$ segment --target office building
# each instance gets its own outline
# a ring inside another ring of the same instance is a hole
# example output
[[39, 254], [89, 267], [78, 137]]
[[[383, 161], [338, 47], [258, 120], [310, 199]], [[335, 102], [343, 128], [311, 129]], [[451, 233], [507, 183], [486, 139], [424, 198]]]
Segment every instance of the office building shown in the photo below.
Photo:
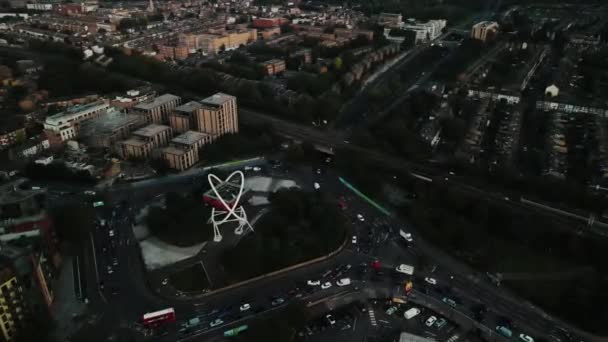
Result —
[[87, 146], [92, 147], [113, 149], [118, 142], [126, 138], [134, 130], [143, 126], [145, 122], [142, 116], [123, 112], [116, 109], [112, 108], [103, 117], [83, 122], [80, 129], [82, 139]]
[[472, 38], [486, 42], [488, 39], [492, 39], [496, 34], [499, 27], [497, 22], [491, 21], [483, 21], [476, 24], [472, 27], [471, 34], [471, 38]]
[[200, 148], [213, 140], [213, 136], [208, 134], [194, 131], [189, 131], [178, 136], [171, 140], [171, 145], [161, 150], [162, 157], [167, 163], [170, 168], [181, 171], [185, 170], [191, 167], [199, 161]]
[[144, 159], [153, 157], [153, 151], [158, 148], [167, 145], [172, 135], [171, 127], [157, 124], [151, 124], [133, 132], [132, 137], [119, 143], [119, 152], [123, 158]]
[[169, 115], [169, 124], [175, 133], [183, 133], [191, 129], [191, 124], [195, 115], [197, 109], [201, 108], [202, 104], [195, 101], [191, 101], [175, 108]]
[[442, 34], [442, 30], [446, 27], [447, 21], [445, 20], [430, 20], [425, 23], [419, 23], [412, 20], [408, 20], [408, 21], [403, 27], [404, 30], [408, 30], [416, 32], [416, 42], [434, 40]]
[[401, 28], [403, 24], [402, 15], [398, 13], [379, 13], [377, 21], [379, 25], [391, 28]]
[[97, 118], [105, 114], [110, 106], [106, 101], [99, 101], [84, 105], [76, 105], [63, 112], [47, 117], [44, 123], [44, 129], [51, 146], [59, 144], [76, 137], [79, 131], [81, 122]]
[[236, 97], [227, 94], [217, 93], [201, 101], [202, 108], [197, 109], [195, 119], [195, 127], [197, 131], [207, 133], [216, 136], [233, 133], [238, 133], [238, 118]]
[[168, 114], [181, 104], [181, 97], [170, 94], [165, 94], [155, 98], [149, 102], [141, 103], [133, 107], [133, 112], [144, 117], [145, 122], [151, 124], [160, 124], [168, 121]]

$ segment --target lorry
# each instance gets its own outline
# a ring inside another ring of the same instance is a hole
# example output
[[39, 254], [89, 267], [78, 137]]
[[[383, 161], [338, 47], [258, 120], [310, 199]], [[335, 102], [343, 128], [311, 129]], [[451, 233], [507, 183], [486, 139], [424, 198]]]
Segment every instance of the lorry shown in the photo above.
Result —
[[418, 308], [413, 307], [408, 310], [404, 312], [404, 318], [409, 320], [410, 319], [420, 314], [421, 310]]

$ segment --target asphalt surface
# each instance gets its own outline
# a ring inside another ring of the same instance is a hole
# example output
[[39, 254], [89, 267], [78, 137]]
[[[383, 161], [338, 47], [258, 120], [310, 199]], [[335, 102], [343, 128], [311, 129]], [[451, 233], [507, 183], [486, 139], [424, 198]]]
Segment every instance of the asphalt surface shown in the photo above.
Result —
[[[379, 314], [374, 325], [368, 315], [354, 316], [350, 327], [343, 330], [329, 329], [307, 338], [320, 341], [333, 341], [338, 336], [351, 332], [359, 336], [381, 336], [384, 330], [404, 329], [411, 325], [400, 318], [385, 317], [384, 308], [374, 306], [370, 300], [404, 295], [402, 286], [409, 277], [394, 271], [399, 264], [417, 265], [418, 256], [425, 254], [435, 266], [416, 270], [414, 279], [415, 297], [410, 300], [425, 309], [424, 315], [437, 315], [448, 320], [463, 319], [474, 322], [474, 306], [483, 303], [488, 310], [480, 320], [489, 335], [499, 322], [508, 321], [516, 335], [522, 332], [537, 337], [543, 336], [549, 340], [569, 341], [557, 328], [562, 324], [519, 299], [493, 286], [482, 276], [420, 239], [409, 223], [384, 215], [338, 182], [336, 174], [319, 164], [310, 167], [308, 179], [321, 183], [321, 189], [346, 202], [344, 213], [349, 220], [358, 243], [353, 244], [349, 235], [347, 247], [330, 260], [198, 299], [162, 297], [154, 291], [160, 284], [149, 284], [131, 228], [134, 212], [156, 194], [172, 191], [188, 191], [196, 179], [185, 177], [179, 182], [150, 182], [143, 188], [134, 187], [128, 192], [119, 186], [115, 192], [110, 191], [115, 205], [97, 208], [97, 224], [83, 249], [85, 287], [90, 309], [96, 313], [96, 319], [82, 330], [80, 337], [97, 340], [110, 340], [123, 337], [141, 338], [145, 335], [157, 334], [156, 341], [206, 341], [221, 340], [225, 330], [265, 317], [269, 312], [279, 310], [292, 300], [301, 300], [311, 305], [323, 320], [325, 314], [353, 302], [361, 302]], [[143, 328], [139, 322], [144, 313], [161, 309], [172, 306], [176, 312], [178, 322], [154, 331]], [[398, 233], [403, 229], [413, 234], [414, 243], [406, 243]], [[318, 285], [307, 285], [309, 280], [331, 283], [331, 288], [323, 289]], [[195, 326], [184, 329], [184, 323], [196, 317], [201, 321]], [[350, 285], [339, 287], [336, 281], [347, 276], [351, 281]], [[457, 303], [453, 309], [443, 302], [443, 298], [451, 298]], [[77, 195], [83, 205], [91, 205], [86, 196]], [[381, 267], [378, 271], [370, 266], [374, 260], [380, 261]], [[426, 276], [436, 279], [437, 285], [426, 284]], [[282, 304], [272, 305], [277, 298], [284, 299]], [[242, 312], [240, 306], [246, 303], [251, 306]], [[222, 320], [217, 326], [211, 327], [211, 321]], [[364, 221], [357, 219], [358, 214], [364, 216]], [[316, 168], [322, 168], [320, 175], [316, 173]], [[359, 322], [354, 327], [354, 317]]]

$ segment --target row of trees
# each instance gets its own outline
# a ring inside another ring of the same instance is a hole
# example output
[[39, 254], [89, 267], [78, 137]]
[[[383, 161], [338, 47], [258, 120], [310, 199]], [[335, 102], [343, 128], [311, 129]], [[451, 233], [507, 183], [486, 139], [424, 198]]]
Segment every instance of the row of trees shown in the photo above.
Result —
[[318, 192], [310, 193], [294, 188], [280, 190], [270, 195], [271, 211], [258, 221], [255, 234], [251, 234], [242, 239], [235, 248], [225, 251], [221, 257], [222, 263], [234, 281], [243, 280], [273, 271], [329, 253], [337, 248], [344, 240], [346, 233], [346, 225], [336, 203], [327, 195]]

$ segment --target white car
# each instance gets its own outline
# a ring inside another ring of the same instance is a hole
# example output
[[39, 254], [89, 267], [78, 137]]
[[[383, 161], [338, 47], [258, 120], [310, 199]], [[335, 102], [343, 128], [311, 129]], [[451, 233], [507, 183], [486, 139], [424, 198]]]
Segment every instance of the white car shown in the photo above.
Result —
[[215, 320], [210, 323], [210, 327], [212, 327], [212, 328], [220, 325], [224, 323], [223, 320], [218, 318], [218, 319]]
[[534, 340], [531, 336], [523, 334], [520, 334], [519, 337], [520, 340], [526, 342], [534, 342]]
[[357, 236], [353, 236], [351, 242], [352, 240], [352, 244], [357, 244]]
[[240, 311], [243, 312], [249, 310], [251, 308], [250, 304], [246, 303], [240, 306]]
[[111, 266], [107, 266], [107, 272], [108, 274], [112, 274], [113, 272], [113, 270]]
[[327, 316], [326, 314], [326, 318], [328, 322], [330, 325], [334, 325], [336, 322], [332, 315], [330, 314], [328, 314]]
[[432, 327], [437, 320], [437, 317], [433, 316], [431, 316], [426, 320], [425, 325], [428, 327]]
[[254, 167], [253, 166], [253, 171], [256, 172], [257, 172], [261, 171], [261, 167], [256, 167], [258, 166]]
[[404, 235], [403, 233], [403, 238], [408, 242], [413, 242], [413, 238], [411, 233], [405, 233]]
[[317, 169], [316, 172], [317, 175], [320, 175], [321, 173], [321, 169]]
[[164, 278], [162, 281], [162, 285], [167, 285], [168, 283], [168, 278]]
[[437, 283], [436, 279], [428, 277], [425, 277], [424, 279], [426, 283], [433, 285], [436, 285]]
[[109, 236], [112, 237], [114, 236], [114, 231], [113, 230], [109, 230]]
[[364, 222], [365, 220], [365, 219], [361, 214], [357, 214], [357, 216], [356, 216], [359, 221]]
[[351, 282], [350, 278], [340, 278], [336, 283], [336, 285], [340, 287], [347, 286], [351, 284]]
[[329, 282], [325, 282], [321, 287], [323, 289], [327, 289], [331, 287], [333, 285]]
[[320, 281], [321, 280], [308, 280], [307, 284], [310, 286], [319, 286], [321, 284]]

